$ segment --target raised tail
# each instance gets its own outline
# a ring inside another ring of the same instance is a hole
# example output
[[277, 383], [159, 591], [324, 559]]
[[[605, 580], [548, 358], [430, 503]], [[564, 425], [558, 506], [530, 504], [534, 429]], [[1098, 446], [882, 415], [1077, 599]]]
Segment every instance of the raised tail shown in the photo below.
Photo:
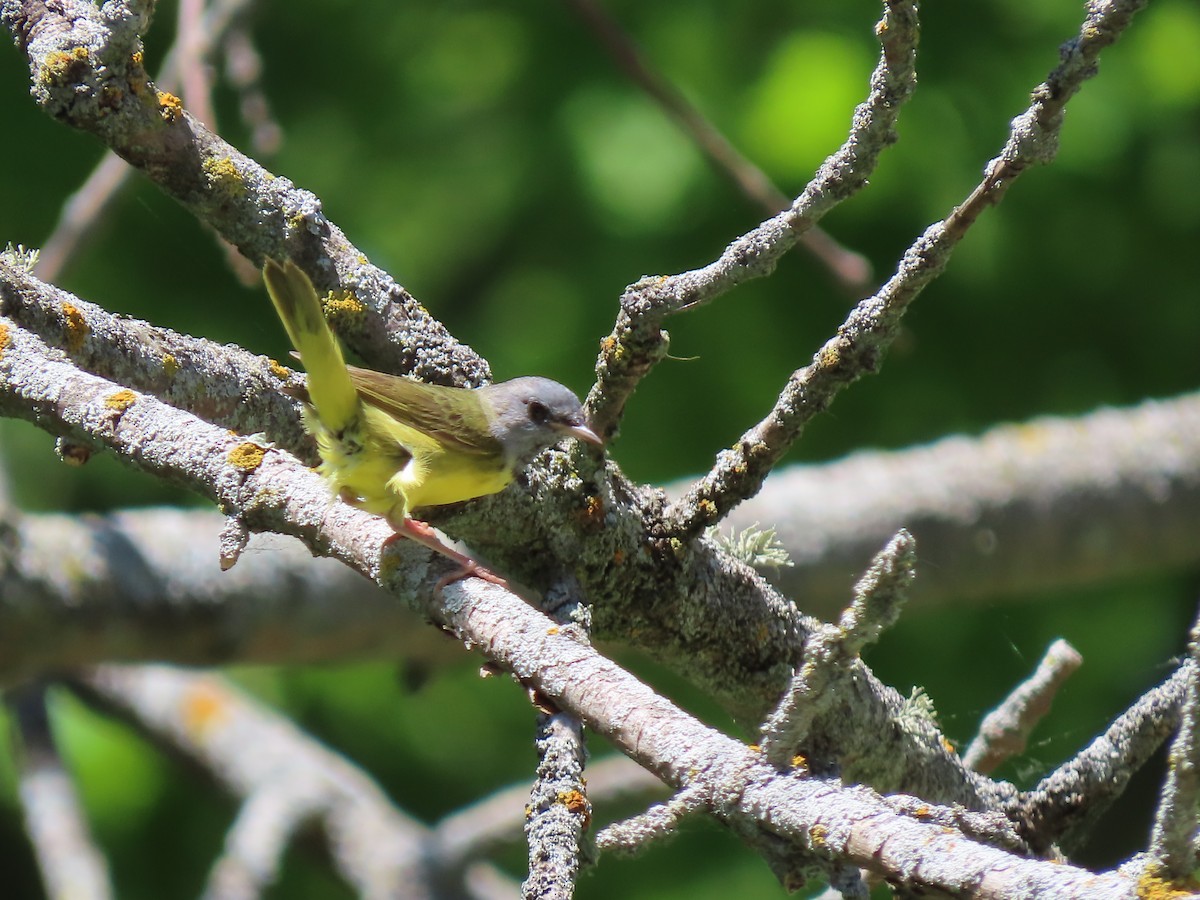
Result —
[[351, 425], [360, 413], [358, 394], [351, 380], [338, 342], [325, 321], [317, 294], [308, 276], [291, 259], [281, 263], [268, 258], [263, 271], [265, 284], [277, 312], [308, 373], [308, 395], [320, 421], [331, 433], [338, 434]]

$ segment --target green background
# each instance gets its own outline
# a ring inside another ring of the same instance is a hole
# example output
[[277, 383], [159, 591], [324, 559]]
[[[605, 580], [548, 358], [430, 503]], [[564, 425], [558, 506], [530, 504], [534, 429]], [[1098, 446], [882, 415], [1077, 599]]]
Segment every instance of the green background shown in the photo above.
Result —
[[[491, 361], [497, 379], [536, 371], [587, 391], [599, 339], [610, 331], [622, 287], [642, 276], [702, 266], [762, 217], [616, 69], [566, 4], [275, 2], [255, 6], [249, 24], [265, 65], [262, 85], [285, 142], [263, 165], [319, 195], [329, 216], [453, 331]], [[1200, 379], [1197, 243], [1200, 215], [1200, 11], [1190, 0], [1158, 0], [1102, 58], [1101, 72], [1069, 106], [1058, 160], [1026, 174], [964, 240], [945, 274], [917, 302], [880, 375], [851, 387], [807, 432], [789, 461], [825, 461], [862, 447], [895, 448], [1041, 414], [1070, 414], [1193, 390]], [[1079, 748], [1144, 689], [1166, 676], [1195, 609], [1195, 572], [1169, 572], [1117, 584], [910, 615], [868, 657], [878, 674], [904, 692], [920, 684], [933, 696], [947, 735], [965, 745], [982, 715], [1030, 670], [1053, 637], [1066, 636], [1086, 657], [1026, 754], [999, 773], [1026, 785]], [[841, 142], [877, 55], [875, 3], [623, 2], [606, 4], [670, 78], [790, 196]], [[1013, 4], [926, 3], [916, 92], [868, 188], [822, 222], [842, 242], [868, 256], [882, 280], [911, 241], [968, 194], [1083, 15], [1079, 3]], [[505, 679], [481, 681], [470, 663], [409, 691], [389, 664], [238, 673], [243, 682], [370, 771], [403, 808], [429, 821], [532, 772], [532, 717], [521, 690]], [[672, 355], [639, 388], [611, 453], [633, 478], [661, 483], [695, 474], [768, 409], [780, 385], [838, 327], [851, 301], [799, 250], [767, 278], [671, 321]], [[279, 357], [288, 348], [261, 290], [238, 283], [211, 234], [139, 175], [58, 282], [83, 298], [154, 323]], [[196, 895], [236, 807], [200, 779], [64, 697], [54, 711], [122, 898]], [[0, 50], [0, 117], [7, 135], [0, 177], [0, 241], [40, 246], [64, 203], [101, 156], [97, 142], [48, 120], [29, 100], [26, 62], [10, 47]], [[607, 860], [581, 883], [581, 898], [782, 896], [765, 866], [714, 825], [692, 822], [678, 839], [634, 861]], [[56, 462], [49, 437], [20, 422], [0, 423], [15, 498], [25, 510], [100, 510], [149, 504], [201, 502], [102, 458], [77, 471]], [[1143, 846], [1158, 774], [1150, 772], [1100, 830], [1086, 860], [1109, 864]], [[39, 896], [6, 760], [0, 814], [0, 857], [20, 896]], [[277, 898], [349, 897], [314, 853], [292, 850]], [[214, 91], [220, 133], [254, 156], [235, 93], [220, 80]], [[630, 666], [715, 722], [724, 719], [676, 679], [631, 656]], [[146, 45], [152, 73], [172, 39], [175, 3], [162, 2]], [[599, 808], [598, 823], [634, 811]], [[505, 862], [518, 874], [524, 861], [517, 851]]]

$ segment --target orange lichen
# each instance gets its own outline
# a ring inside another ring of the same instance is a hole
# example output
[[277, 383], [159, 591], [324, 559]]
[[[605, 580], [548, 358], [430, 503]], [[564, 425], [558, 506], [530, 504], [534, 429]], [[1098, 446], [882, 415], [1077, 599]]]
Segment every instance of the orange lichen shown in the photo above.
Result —
[[592, 809], [589, 800], [582, 792], [573, 789], [558, 793], [556, 800], [570, 812], [583, 818], [583, 826], [585, 830], [590, 826]]
[[66, 345], [69, 352], [76, 353], [81, 349], [90, 331], [90, 327], [80, 310], [70, 302], [64, 302], [62, 306]]
[[166, 91], [157, 91], [156, 98], [159, 109], [159, 113], [165, 122], [169, 123], [173, 123], [181, 117], [183, 112], [183, 104], [179, 97]]
[[202, 681], [188, 692], [183, 701], [183, 721], [187, 730], [194, 735], [202, 736], [224, 722], [228, 718], [229, 712], [227, 698], [216, 686], [207, 681]]
[[108, 408], [120, 412], [124, 412], [137, 401], [138, 395], [133, 391], [126, 389], [122, 389], [109, 396], [104, 400], [104, 405]]
[[252, 442], [243, 442], [233, 449], [227, 456], [228, 462], [234, 467], [243, 472], [252, 472], [260, 466], [266, 454], [266, 449]]
[[268, 368], [273, 375], [283, 381], [289, 380], [292, 374], [290, 370], [273, 359], [268, 359]]
[[86, 47], [75, 47], [68, 51], [64, 50], [49, 52], [45, 57], [37, 77], [40, 84], [47, 86], [54, 84], [67, 84], [81, 81], [90, 63], [90, 53]]
[[11, 339], [8, 328], [5, 324], [0, 324], [0, 354], [11, 345]]

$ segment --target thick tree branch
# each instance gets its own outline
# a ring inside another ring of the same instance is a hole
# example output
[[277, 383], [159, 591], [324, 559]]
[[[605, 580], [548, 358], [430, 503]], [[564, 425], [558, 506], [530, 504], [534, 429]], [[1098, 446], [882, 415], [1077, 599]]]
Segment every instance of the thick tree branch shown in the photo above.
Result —
[[362, 314], [342, 317], [339, 334], [372, 365], [437, 382], [475, 385], [489, 379], [487, 365], [467, 347], [458, 343], [411, 295], [368, 260], [323, 213], [316, 196], [271, 173], [219, 137], [186, 111], [176, 96], [158, 90], [146, 75], [137, 25], [146, 21], [148, 9], [134, 16], [120, 3], [95, 4], [86, 0], [2, 0], [0, 17], [29, 59], [33, 97], [50, 116], [94, 135], [211, 227], [258, 266], [267, 257], [301, 260], [319, 290], [339, 289], [351, 292]]
[[[1076, 417], [1041, 417], [1024, 423], [999, 425], [976, 437], [952, 436], [927, 445], [892, 452], [864, 451], [827, 464], [793, 466], [772, 473], [765, 490], [736, 509], [728, 520], [737, 529], [768, 522], [795, 565], [774, 578], [790, 595], [804, 598], [806, 610], [827, 617], [837, 611], [830, 607], [844, 589], [846, 571], [863, 569], [879, 546], [901, 526], [911, 531], [921, 546], [922, 574], [913, 587], [914, 611], [938, 604], [1023, 595], [1154, 571], [1169, 571], [1200, 563], [1200, 542], [1195, 541], [1195, 511], [1200, 505], [1200, 393], [1118, 409], [1103, 409]], [[669, 492], [680, 496], [688, 487], [680, 485]]]

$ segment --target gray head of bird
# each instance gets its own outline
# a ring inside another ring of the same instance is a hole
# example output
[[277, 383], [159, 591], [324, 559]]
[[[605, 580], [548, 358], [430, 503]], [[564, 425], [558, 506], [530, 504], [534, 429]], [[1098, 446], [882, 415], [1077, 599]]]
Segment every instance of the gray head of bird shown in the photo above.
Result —
[[506, 456], [517, 469], [541, 451], [567, 436], [598, 446], [603, 446], [603, 440], [588, 426], [581, 402], [570, 389], [552, 380], [529, 375], [479, 389], [490, 409], [492, 434], [503, 444]]

